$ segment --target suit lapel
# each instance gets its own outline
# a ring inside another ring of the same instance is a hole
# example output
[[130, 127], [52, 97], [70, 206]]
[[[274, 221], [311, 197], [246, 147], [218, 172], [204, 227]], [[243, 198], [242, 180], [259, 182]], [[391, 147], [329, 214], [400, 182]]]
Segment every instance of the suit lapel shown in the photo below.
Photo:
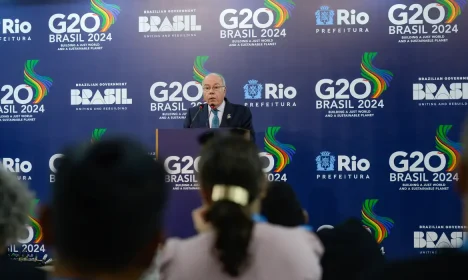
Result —
[[232, 117], [232, 106], [226, 98], [225, 101], [225, 106], [224, 111], [223, 113], [221, 122], [220, 127], [229, 127], [230, 121]]

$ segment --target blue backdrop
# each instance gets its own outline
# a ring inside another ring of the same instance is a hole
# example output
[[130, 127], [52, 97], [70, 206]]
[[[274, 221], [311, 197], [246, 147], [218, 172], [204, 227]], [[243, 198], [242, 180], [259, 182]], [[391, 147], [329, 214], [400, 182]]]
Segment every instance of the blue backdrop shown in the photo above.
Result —
[[[84, 0], [64, 4], [41, 1], [2, 6], [0, 13], [2, 64], [0, 79], [0, 125], [1, 129], [0, 154], [3, 165], [29, 183], [42, 203], [48, 199], [57, 156], [66, 144], [81, 141], [93, 141], [116, 134], [131, 134], [147, 144], [149, 153], [154, 153], [155, 129], [181, 128], [186, 109], [202, 101], [201, 79], [209, 72], [218, 72], [225, 76], [229, 101], [251, 107], [259, 146], [274, 163], [267, 171], [271, 180], [286, 180], [293, 185], [309, 214], [311, 226], [333, 225], [350, 216], [360, 217], [390, 258], [434, 253], [434, 247], [443, 246], [459, 247], [463, 230], [460, 226], [460, 205], [454, 190], [460, 153], [459, 137], [468, 99], [467, 38], [468, 19], [464, 10], [466, 0], [438, 0], [384, 1], [250, 0], [222, 1], [206, 0], [114, 1]], [[42, 260], [41, 227], [33, 221], [37, 214], [31, 211], [31, 224], [20, 248], [9, 248], [14, 256]], [[187, 224], [187, 231], [178, 235], [187, 236], [193, 225]]]

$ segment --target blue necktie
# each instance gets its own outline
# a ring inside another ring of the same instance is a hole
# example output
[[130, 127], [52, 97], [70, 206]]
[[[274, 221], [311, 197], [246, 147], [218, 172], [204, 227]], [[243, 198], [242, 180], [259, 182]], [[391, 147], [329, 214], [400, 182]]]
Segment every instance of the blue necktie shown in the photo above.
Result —
[[218, 110], [216, 109], [212, 109], [213, 115], [212, 123], [211, 127], [214, 128], [219, 128], [219, 123]]

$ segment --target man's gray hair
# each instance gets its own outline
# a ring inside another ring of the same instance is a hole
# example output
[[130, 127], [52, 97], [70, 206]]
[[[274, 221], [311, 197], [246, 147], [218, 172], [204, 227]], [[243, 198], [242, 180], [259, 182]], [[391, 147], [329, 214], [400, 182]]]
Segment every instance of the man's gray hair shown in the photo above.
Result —
[[19, 181], [16, 174], [8, 172], [0, 164], [0, 246], [4, 247], [17, 242], [19, 236], [24, 230], [25, 226], [28, 222], [30, 210], [32, 206], [34, 195], [23, 182]]
[[204, 81], [207, 76], [212, 75], [218, 76], [222, 81], [222, 85], [225, 86], [226, 86], [226, 83], [224, 78], [221, 74], [217, 73], [208, 73], [210, 74], [206, 75], [202, 82], [202, 86], [204, 83]]

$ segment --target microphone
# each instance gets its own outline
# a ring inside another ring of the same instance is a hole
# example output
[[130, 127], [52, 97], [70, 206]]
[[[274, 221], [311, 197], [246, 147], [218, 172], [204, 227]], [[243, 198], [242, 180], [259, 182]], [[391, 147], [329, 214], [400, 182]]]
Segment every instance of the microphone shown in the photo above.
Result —
[[199, 104], [199, 109], [193, 118], [192, 117], [191, 123], [189, 128], [192, 128], [193, 122], [203, 108], [204, 106], [202, 103], [200, 106]]

